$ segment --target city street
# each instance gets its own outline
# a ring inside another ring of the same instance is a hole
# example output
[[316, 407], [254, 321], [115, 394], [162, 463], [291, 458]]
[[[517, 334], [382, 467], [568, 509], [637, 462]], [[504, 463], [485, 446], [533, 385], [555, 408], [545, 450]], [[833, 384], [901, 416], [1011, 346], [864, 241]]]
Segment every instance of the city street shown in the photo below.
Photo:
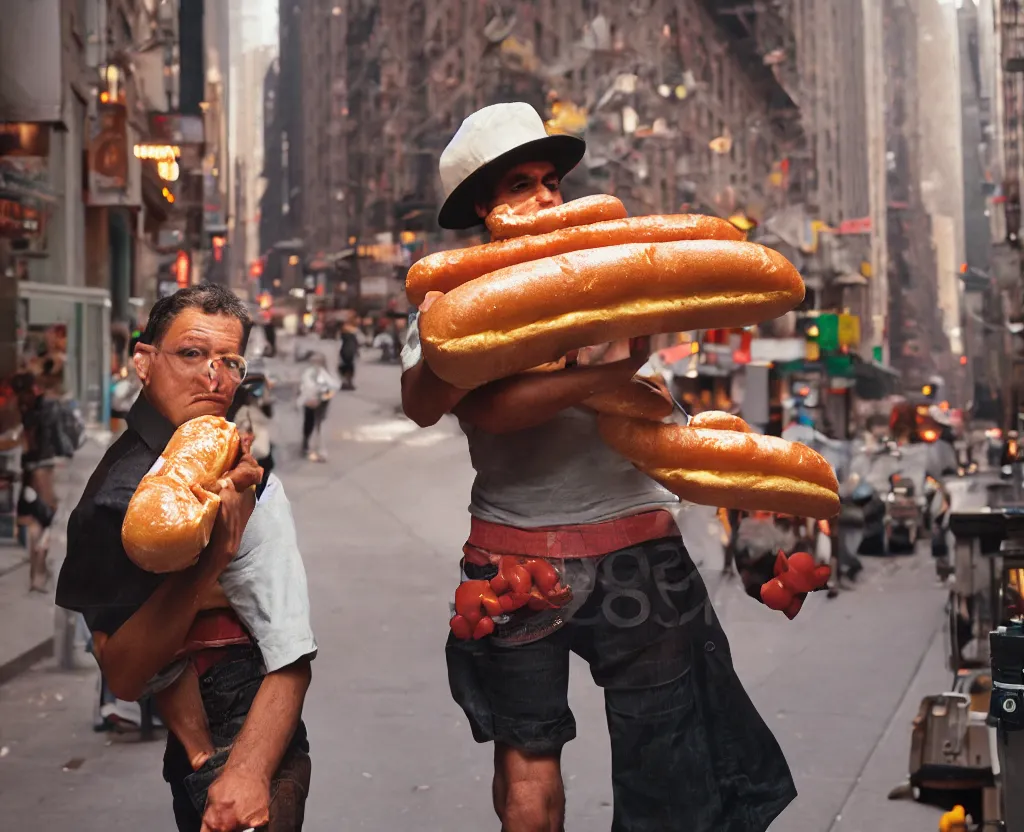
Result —
[[[464, 717], [449, 697], [443, 651], [450, 597], [458, 577], [457, 561], [468, 526], [466, 510], [472, 474], [463, 438], [452, 420], [420, 431], [399, 413], [398, 366], [378, 364], [369, 350], [356, 373], [357, 391], [336, 397], [327, 420], [328, 463], [319, 465], [298, 459], [298, 414], [291, 400], [280, 400], [275, 418], [283, 478], [292, 502], [305, 558], [320, 649], [305, 713], [315, 766], [306, 829], [454, 832], [497, 829], [490, 801], [490, 747], [474, 744]], [[713, 513], [695, 508], [679, 512], [685, 539], [703, 573], [729, 636], [741, 679], [786, 752], [801, 794], [772, 829], [781, 832], [914, 832], [937, 829], [940, 810], [885, 797], [905, 777], [911, 722], [922, 696], [945, 689], [942, 631], [944, 595], [927, 555], [891, 560], [869, 559], [857, 587], [834, 600], [813, 596], [793, 622], [744, 596], [737, 579], [721, 579], [722, 552]], [[0, 814], [7, 829], [172, 830], [169, 793], [160, 777], [161, 743], [138, 744], [133, 737], [93, 733], [96, 671], [58, 672], [43, 664], [0, 687]], [[568, 798], [567, 828], [583, 832], [611, 826], [609, 758], [601, 697], [582, 662], [575, 664], [571, 700], [580, 731], [563, 756]], [[268, 363], [284, 381], [294, 381], [302, 367], [285, 358]], [[336, 342], [312, 342], [334, 365]]]

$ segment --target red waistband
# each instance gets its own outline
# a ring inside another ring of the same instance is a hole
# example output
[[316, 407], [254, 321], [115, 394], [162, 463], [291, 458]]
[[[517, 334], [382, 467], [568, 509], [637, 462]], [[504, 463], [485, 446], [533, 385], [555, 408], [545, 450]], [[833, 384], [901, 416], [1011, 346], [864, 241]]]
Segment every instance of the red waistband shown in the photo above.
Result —
[[224, 648], [252, 643], [250, 637], [231, 609], [206, 611], [197, 616], [183, 646], [178, 655], [190, 657], [198, 675], [201, 675], [224, 658], [227, 652]]
[[559, 559], [572, 559], [602, 556], [627, 548], [663, 538], [680, 536], [678, 528], [672, 513], [660, 509], [616, 520], [593, 524], [563, 526], [539, 529], [520, 529], [492, 523], [473, 517], [467, 545], [490, 553]]

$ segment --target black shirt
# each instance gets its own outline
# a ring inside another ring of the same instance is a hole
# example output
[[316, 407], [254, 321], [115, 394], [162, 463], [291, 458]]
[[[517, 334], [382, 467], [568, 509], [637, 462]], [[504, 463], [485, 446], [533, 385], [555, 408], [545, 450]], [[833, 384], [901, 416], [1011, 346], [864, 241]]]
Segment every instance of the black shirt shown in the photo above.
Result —
[[83, 613], [90, 629], [112, 634], [137, 611], [166, 577], [142, 570], [128, 558], [121, 540], [121, 529], [129, 502], [142, 479], [150, 470], [174, 433], [175, 427], [150, 404], [143, 392], [127, 416], [127, 429], [107, 451], [94, 472], [68, 522], [67, 554], [57, 583], [56, 602], [61, 607]]

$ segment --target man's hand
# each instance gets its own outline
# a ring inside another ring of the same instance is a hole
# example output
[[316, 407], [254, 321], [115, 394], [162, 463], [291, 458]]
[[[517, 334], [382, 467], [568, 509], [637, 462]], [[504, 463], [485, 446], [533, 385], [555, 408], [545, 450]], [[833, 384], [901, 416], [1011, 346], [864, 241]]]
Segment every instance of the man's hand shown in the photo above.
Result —
[[431, 291], [426, 294], [424, 300], [419, 307], [419, 313], [425, 313], [436, 300], [443, 296], [444, 293], [437, 291]]
[[643, 337], [582, 348], [578, 354], [578, 361], [581, 366], [593, 366], [615, 364], [620, 362], [629, 361], [637, 370], [646, 363], [650, 355], [650, 337]]
[[[255, 507], [256, 499], [254, 486], [262, 480], [262, 469], [255, 465], [242, 467], [242, 463], [220, 482], [220, 505], [210, 542], [200, 559], [201, 564], [213, 570], [218, 577], [237, 554], [246, 525]], [[236, 486], [236, 479], [244, 490], [240, 493]]]
[[229, 764], [220, 776], [210, 787], [202, 821], [202, 832], [235, 832], [265, 826], [269, 821], [270, 781], [257, 774], [232, 768]]

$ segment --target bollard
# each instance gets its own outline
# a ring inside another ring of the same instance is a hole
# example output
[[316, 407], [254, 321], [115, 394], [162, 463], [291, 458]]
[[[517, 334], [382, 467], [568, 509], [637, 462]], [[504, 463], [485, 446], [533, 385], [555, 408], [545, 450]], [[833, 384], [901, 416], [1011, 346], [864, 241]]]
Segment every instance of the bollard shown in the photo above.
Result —
[[75, 614], [55, 606], [54, 649], [54, 654], [59, 670], [74, 670], [78, 668], [75, 657], [77, 638], [77, 623]]

